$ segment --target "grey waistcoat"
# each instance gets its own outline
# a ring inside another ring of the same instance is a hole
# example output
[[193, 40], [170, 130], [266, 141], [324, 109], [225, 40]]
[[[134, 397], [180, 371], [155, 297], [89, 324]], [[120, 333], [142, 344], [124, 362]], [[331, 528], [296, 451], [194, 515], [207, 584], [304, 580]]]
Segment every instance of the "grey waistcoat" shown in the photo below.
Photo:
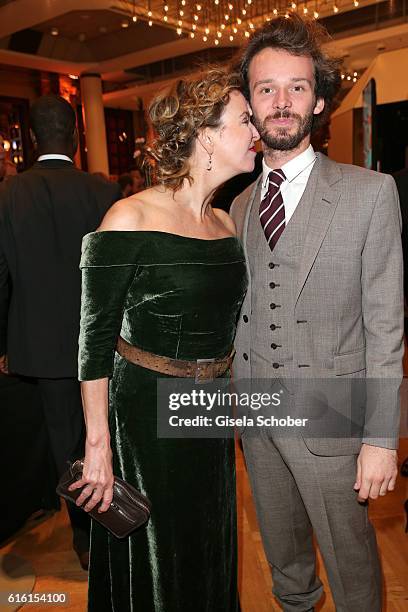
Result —
[[[302, 198], [273, 251], [267, 243], [259, 218], [259, 195], [257, 194], [249, 216], [247, 242], [247, 251], [252, 283], [251, 300], [252, 321], [251, 326], [251, 378], [290, 377], [298, 376], [299, 365], [307, 367], [307, 364], [296, 364], [296, 372], [294, 366], [295, 334], [302, 331], [294, 328], [293, 323], [300, 259], [313, 198]], [[312, 193], [316, 185], [310, 185]]]

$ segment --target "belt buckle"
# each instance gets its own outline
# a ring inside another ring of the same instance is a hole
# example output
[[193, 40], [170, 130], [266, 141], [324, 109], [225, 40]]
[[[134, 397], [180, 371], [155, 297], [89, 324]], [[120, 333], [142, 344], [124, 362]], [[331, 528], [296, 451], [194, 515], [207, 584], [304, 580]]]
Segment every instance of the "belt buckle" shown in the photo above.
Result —
[[195, 382], [205, 384], [213, 381], [215, 377], [214, 374], [215, 374], [214, 367], [210, 368], [209, 367], [210, 373], [207, 377], [203, 374], [202, 367], [210, 364], [215, 365], [215, 358], [209, 359], [197, 359], [196, 362], [197, 366], [195, 378]]

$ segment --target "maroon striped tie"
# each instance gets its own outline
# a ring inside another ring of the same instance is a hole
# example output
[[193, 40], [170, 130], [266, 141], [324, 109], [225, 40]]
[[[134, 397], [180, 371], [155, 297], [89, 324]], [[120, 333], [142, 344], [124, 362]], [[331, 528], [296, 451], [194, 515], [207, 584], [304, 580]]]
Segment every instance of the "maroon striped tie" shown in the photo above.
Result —
[[285, 227], [285, 210], [282, 195], [280, 190], [282, 182], [286, 179], [284, 172], [280, 169], [276, 170], [272, 170], [269, 174], [269, 184], [267, 193], [261, 202], [259, 211], [260, 221], [265, 234], [266, 238], [271, 250], [273, 250], [277, 242]]

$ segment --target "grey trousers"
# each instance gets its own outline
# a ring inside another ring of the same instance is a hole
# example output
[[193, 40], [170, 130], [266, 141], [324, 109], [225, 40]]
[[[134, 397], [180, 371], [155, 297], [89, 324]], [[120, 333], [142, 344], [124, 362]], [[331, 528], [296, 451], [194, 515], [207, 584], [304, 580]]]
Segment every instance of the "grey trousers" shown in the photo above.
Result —
[[271, 568], [273, 581], [273, 592], [285, 611], [290, 612], [310, 610], [321, 597], [323, 590], [322, 585], [315, 571], [315, 555], [312, 538], [314, 531], [324, 562], [337, 612], [381, 612], [381, 572], [374, 530], [368, 519], [367, 506], [358, 503], [356, 493], [353, 489], [356, 475], [356, 456], [318, 456], [311, 453], [300, 436], [291, 438], [274, 436], [270, 430], [258, 430], [256, 434], [243, 433], [242, 439], [247, 466], [266, 556]]

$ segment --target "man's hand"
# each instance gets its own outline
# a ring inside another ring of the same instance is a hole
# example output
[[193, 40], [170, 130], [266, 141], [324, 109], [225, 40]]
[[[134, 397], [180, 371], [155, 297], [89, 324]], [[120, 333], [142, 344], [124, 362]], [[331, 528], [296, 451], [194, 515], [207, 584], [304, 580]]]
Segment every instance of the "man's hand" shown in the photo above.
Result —
[[5, 355], [0, 356], [0, 372], [4, 374], [8, 374], [8, 361], [6, 353]]
[[397, 451], [390, 449], [365, 444], [363, 444], [357, 461], [357, 474], [354, 489], [359, 491], [358, 498], [358, 502], [365, 502], [368, 498], [375, 499], [379, 496], [383, 496], [388, 492], [394, 489], [398, 471], [397, 466]]

